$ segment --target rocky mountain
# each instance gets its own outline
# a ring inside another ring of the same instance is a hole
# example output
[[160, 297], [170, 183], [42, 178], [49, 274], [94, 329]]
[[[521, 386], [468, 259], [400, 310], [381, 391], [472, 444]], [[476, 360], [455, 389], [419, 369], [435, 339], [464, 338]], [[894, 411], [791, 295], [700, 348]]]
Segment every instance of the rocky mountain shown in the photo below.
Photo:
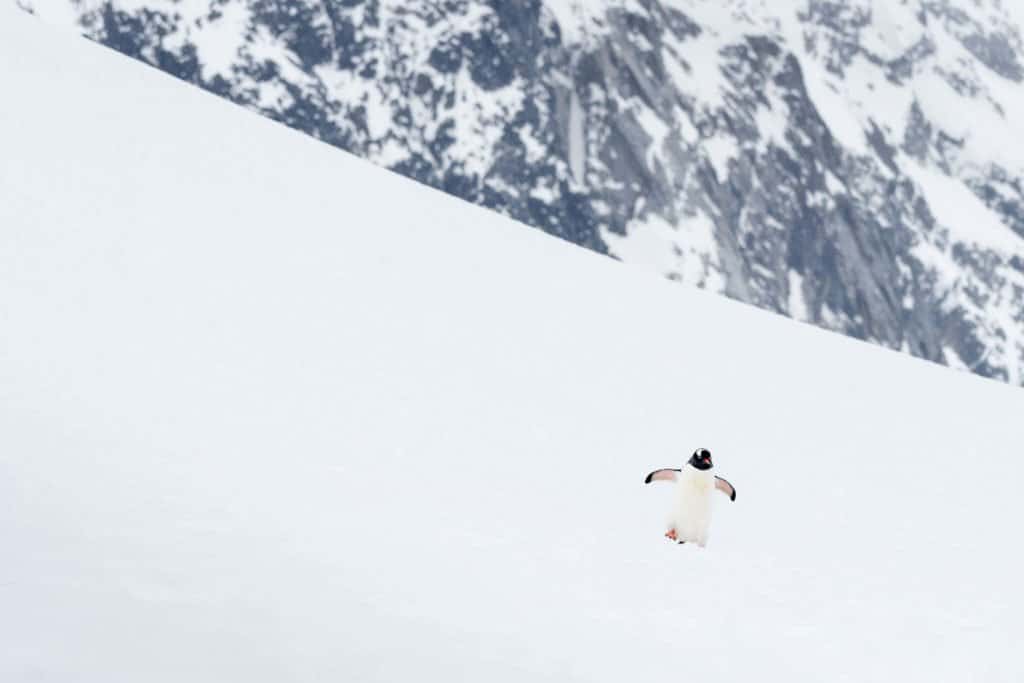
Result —
[[[1010, 0], [586, 0], [16, 0], [23, 8], [295, 128], [464, 199], [487, 206], [565, 239], [682, 281], [845, 334], [1018, 385], [1024, 384], [1024, 146], [1024, 49], [1020, 28], [1023, 11]], [[345, 230], [345, 215], [323, 216]]]

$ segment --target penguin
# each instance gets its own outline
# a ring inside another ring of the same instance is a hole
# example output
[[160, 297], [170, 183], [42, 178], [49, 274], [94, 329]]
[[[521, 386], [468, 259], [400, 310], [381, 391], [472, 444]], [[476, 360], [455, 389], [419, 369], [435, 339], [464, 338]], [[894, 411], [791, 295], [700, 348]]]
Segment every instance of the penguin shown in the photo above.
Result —
[[731, 501], [736, 501], [736, 489], [726, 480], [713, 474], [713, 467], [710, 450], [699, 447], [682, 469], [659, 469], [648, 474], [644, 483], [648, 484], [655, 481], [670, 481], [676, 484], [675, 497], [668, 521], [668, 530], [665, 537], [678, 543], [693, 542], [702, 548], [706, 546], [712, 506], [711, 493], [716, 489], [728, 495]]

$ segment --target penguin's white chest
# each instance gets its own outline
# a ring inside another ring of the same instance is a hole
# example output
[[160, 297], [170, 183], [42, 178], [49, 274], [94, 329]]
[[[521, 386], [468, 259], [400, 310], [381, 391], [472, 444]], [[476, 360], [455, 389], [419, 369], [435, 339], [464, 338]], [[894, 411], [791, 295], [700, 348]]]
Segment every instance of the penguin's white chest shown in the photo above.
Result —
[[711, 470], [701, 471], [691, 467], [685, 467], [681, 473], [676, 485], [674, 504], [670, 514], [669, 525], [676, 530], [678, 540], [696, 543], [702, 547], [706, 544], [711, 519], [712, 503], [712, 494], [715, 490], [714, 477]]

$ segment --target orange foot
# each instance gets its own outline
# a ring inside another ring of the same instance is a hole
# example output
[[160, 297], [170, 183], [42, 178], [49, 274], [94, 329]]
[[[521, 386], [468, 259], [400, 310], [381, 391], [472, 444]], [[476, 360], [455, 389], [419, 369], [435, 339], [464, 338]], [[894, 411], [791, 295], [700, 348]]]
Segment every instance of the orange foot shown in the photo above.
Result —
[[676, 529], [672, 528], [665, 533], [665, 537], [669, 539], [674, 541], [678, 540]]

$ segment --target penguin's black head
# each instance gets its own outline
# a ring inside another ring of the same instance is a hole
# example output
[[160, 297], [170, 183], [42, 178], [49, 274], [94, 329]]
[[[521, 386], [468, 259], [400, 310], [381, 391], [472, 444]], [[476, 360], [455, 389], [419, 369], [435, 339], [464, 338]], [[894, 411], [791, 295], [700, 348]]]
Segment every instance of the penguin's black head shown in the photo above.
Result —
[[689, 461], [690, 465], [699, 470], [708, 470], [712, 468], [711, 452], [708, 449], [700, 448], [694, 452]]

